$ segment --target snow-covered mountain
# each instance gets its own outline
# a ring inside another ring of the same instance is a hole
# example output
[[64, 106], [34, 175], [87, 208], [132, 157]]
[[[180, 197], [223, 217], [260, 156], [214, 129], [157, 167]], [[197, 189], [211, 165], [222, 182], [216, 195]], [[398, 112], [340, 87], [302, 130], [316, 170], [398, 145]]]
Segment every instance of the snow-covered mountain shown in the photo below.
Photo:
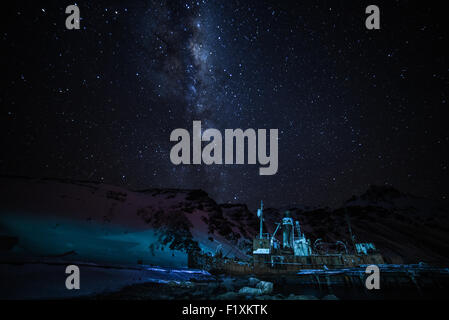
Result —
[[[259, 232], [259, 224], [256, 214], [249, 211], [246, 205], [218, 204], [202, 190], [152, 189], [141, 191], [131, 191], [123, 188], [100, 183], [11, 177], [0, 177], [0, 257], [4, 260], [20, 257], [33, 257], [37, 258], [62, 257], [66, 260], [128, 264], [136, 263], [178, 267], [187, 265], [187, 251], [201, 250], [213, 254], [220, 251], [227, 257], [248, 258], [251, 251], [252, 238]], [[329, 242], [343, 241], [350, 247], [351, 243], [347, 226], [346, 214], [358, 241], [373, 242], [389, 263], [415, 263], [421, 261], [433, 263], [443, 263], [449, 261], [449, 216], [447, 208], [438, 203], [399, 192], [393, 188], [372, 186], [366, 193], [348, 200], [344, 207], [335, 209], [323, 208], [306, 209], [290, 208], [293, 217], [301, 223], [302, 231], [313, 241], [319, 238]], [[273, 232], [276, 222], [280, 221], [284, 210], [268, 208], [264, 212], [266, 231]]]
[[[449, 263], [449, 210], [444, 203], [430, 200], [403, 193], [389, 186], [370, 186], [366, 192], [359, 196], [354, 196], [340, 208], [334, 209], [327, 208], [305, 209], [289, 208], [294, 219], [299, 220], [307, 237], [313, 241], [320, 238], [325, 242], [334, 243], [339, 240], [345, 242], [348, 248], [352, 248], [348, 225], [348, 218], [357, 242], [373, 242], [389, 263], [416, 263], [421, 261], [438, 264]], [[267, 219], [267, 229], [273, 226], [275, 221], [279, 221], [283, 213], [276, 209], [267, 209], [265, 215]]]
[[20, 256], [45, 258], [62, 256], [66, 259], [127, 264], [152, 264], [162, 266], [187, 266], [187, 251], [198, 250], [214, 253], [220, 250], [230, 257], [246, 258], [247, 252], [242, 249], [250, 236], [249, 230], [236, 222], [241, 218], [246, 226], [251, 218], [255, 219], [245, 206], [235, 207], [226, 205], [220, 206], [204, 192], [200, 190], [151, 189], [138, 192], [100, 183], [9, 177], [0, 177], [0, 254], [4, 259]]

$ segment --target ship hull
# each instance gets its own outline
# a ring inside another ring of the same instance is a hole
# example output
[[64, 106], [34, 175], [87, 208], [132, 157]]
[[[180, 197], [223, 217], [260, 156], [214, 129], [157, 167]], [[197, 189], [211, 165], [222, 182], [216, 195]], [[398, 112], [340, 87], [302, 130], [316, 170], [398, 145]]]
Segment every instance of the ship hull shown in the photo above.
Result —
[[317, 255], [305, 256], [283, 255], [253, 255], [253, 261], [247, 262], [237, 261], [230, 259], [199, 254], [189, 255], [189, 267], [202, 269], [214, 273], [223, 273], [236, 275], [251, 274], [265, 275], [274, 274], [293, 274], [303, 270], [319, 269], [323, 270], [328, 269], [336, 269], [353, 268], [362, 265], [369, 265], [373, 264], [378, 265], [385, 263], [381, 254], [357, 255], [346, 254], [334, 255]]
[[319, 269], [336, 269], [351, 268], [363, 265], [375, 265], [384, 264], [384, 260], [381, 254], [358, 255], [348, 254], [337, 254], [333, 255], [315, 255], [305, 256], [283, 255], [279, 256], [269, 255], [254, 255], [253, 267], [254, 273], [259, 274], [295, 273], [302, 270]]

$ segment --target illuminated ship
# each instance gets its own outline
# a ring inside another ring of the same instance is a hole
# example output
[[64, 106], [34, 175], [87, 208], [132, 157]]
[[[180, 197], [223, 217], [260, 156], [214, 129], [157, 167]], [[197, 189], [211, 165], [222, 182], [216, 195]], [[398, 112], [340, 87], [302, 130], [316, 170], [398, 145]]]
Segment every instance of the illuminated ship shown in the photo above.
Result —
[[[189, 266], [205, 269], [213, 272], [266, 274], [293, 273], [306, 269], [319, 269], [323, 270], [349, 268], [374, 264], [384, 264], [384, 260], [381, 254], [377, 252], [375, 245], [371, 243], [357, 243], [353, 235], [348, 217], [347, 216], [348, 227], [352, 242], [353, 251], [348, 250], [348, 245], [342, 241], [338, 241], [334, 244], [326, 243], [319, 239], [315, 240], [313, 245], [301, 230], [299, 221], [294, 221], [289, 212], [285, 212], [281, 221], [276, 224], [276, 229], [272, 234], [263, 232], [263, 202], [257, 212], [260, 222], [260, 231], [258, 236], [253, 239], [252, 261], [238, 261], [224, 258], [220, 256], [210, 256], [198, 255], [189, 257]], [[277, 234], [281, 234], [282, 240], [278, 240]]]
[[[277, 223], [277, 226], [273, 234], [265, 233], [262, 232], [263, 218], [263, 203], [258, 211], [258, 216], [260, 220], [260, 235], [253, 240], [253, 267], [255, 273], [274, 273], [286, 271], [296, 271], [304, 269], [332, 269], [354, 267], [370, 264], [383, 264], [384, 262], [382, 255], [376, 251], [374, 243], [356, 243], [355, 238], [352, 233], [348, 218], [348, 226], [354, 250], [350, 253], [347, 245], [342, 241], [338, 241], [334, 244], [324, 243], [321, 239], [317, 239], [312, 245], [310, 241], [301, 230], [299, 221], [294, 221], [291, 217], [289, 211], [285, 212], [281, 222]], [[281, 228], [282, 242], [275, 237]]]

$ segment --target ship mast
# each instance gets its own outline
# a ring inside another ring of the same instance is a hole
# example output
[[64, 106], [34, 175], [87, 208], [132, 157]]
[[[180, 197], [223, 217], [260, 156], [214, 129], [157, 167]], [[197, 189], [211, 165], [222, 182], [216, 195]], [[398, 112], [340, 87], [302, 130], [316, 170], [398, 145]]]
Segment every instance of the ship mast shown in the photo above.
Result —
[[257, 211], [257, 216], [259, 217], [260, 221], [260, 239], [263, 239], [263, 202], [261, 199], [261, 206]]

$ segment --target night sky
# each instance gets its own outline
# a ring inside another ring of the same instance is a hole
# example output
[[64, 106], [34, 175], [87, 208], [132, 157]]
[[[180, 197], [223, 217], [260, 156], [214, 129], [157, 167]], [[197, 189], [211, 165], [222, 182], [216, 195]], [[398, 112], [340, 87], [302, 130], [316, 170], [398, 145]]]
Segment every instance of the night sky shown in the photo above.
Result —
[[[268, 206], [306, 205], [335, 206], [354, 195], [362, 193], [372, 184], [393, 186], [402, 191], [441, 200], [448, 199], [448, 104], [449, 67], [447, 18], [442, 7], [408, 1], [220, 1], [77, 1], [82, 17], [80, 30], [66, 30], [65, 25], [67, 1], [42, 2], [22, 1], [2, 10], [1, 51], [2, 57], [0, 174], [99, 181], [136, 190], [154, 187], [204, 189], [218, 202], [245, 203], [254, 208], [262, 198]], [[178, 127], [192, 130], [192, 120], [201, 120], [204, 128], [279, 129], [279, 170], [275, 176], [259, 176], [259, 165], [173, 165], [170, 160], [170, 132]], [[381, 12], [381, 30], [370, 31], [365, 28], [365, 7], [371, 4], [379, 5]]]

